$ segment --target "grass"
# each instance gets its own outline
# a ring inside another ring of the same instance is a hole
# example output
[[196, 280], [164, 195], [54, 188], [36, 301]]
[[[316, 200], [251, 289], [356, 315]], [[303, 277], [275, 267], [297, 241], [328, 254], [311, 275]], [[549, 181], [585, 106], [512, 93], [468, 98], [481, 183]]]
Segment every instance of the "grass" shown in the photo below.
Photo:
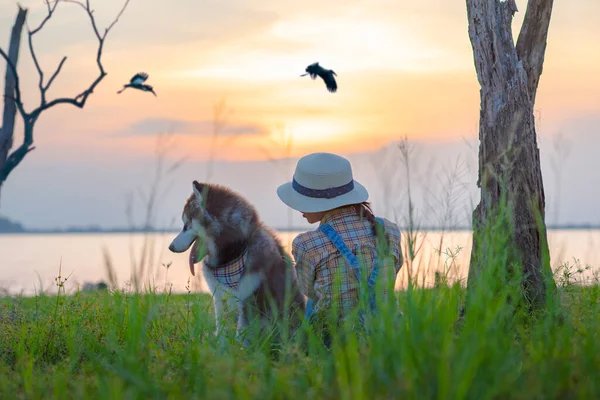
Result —
[[504, 399], [599, 398], [600, 382], [595, 378], [600, 360], [600, 285], [582, 287], [573, 284], [574, 270], [566, 281], [564, 271], [544, 313], [524, 318], [508, 300], [515, 285], [507, 285], [493, 296], [480, 284], [461, 328], [455, 325], [464, 290], [459, 284], [426, 289], [411, 287], [397, 294], [403, 316], [399, 317], [383, 305], [381, 318], [371, 322], [374, 331], [368, 335], [338, 331], [331, 349], [327, 350], [310, 334], [307, 347], [293, 337], [274, 351], [271, 346], [259, 344], [244, 350], [232, 340], [220, 347], [214, 334], [212, 302], [208, 295], [151, 292], [133, 294], [121, 291], [81, 292], [67, 296], [60, 291], [56, 296], [41, 295], [29, 298], [3, 298], [0, 302], [0, 398], [188, 399], [193, 398], [228, 399], [261, 398], [290, 399], [294, 398], [355, 399], [397, 398], [432, 399]]
[[[0, 297], [0, 398], [115, 399], [272, 399], [316, 398], [321, 399], [531, 399], [600, 398], [600, 381], [596, 380], [600, 356], [600, 280], [582, 282], [580, 278], [587, 270], [576, 261], [562, 264], [553, 277], [558, 287], [549, 291], [545, 310], [529, 315], [519, 303], [519, 276], [505, 277], [506, 259], [502, 256], [507, 238], [497, 228], [491, 229], [493, 255], [467, 299], [463, 281], [450, 282], [448, 274], [460, 249], [443, 251], [444, 238], [439, 239], [440, 255], [428, 263], [440, 265], [443, 257], [446, 268], [438, 272], [433, 289], [413, 278], [424, 265], [411, 265], [407, 289], [396, 293], [396, 302], [381, 303], [381, 314], [369, 323], [369, 335], [344, 326], [335, 333], [332, 348], [326, 350], [312, 331], [306, 330], [277, 346], [265, 339], [244, 350], [230, 335], [223, 344], [216, 336], [212, 300], [207, 294], [172, 294], [168, 285], [140, 285], [157, 261], [151, 252], [153, 245], [144, 243], [139, 259], [132, 256], [137, 284], [125, 291], [117, 288], [108, 252], [106, 259], [111, 291], [66, 293], [60, 271], [56, 280], [58, 295], [42, 293], [34, 297]], [[413, 230], [403, 231], [405, 256], [412, 259], [420, 250], [418, 223], [409, 191], [408, 214]], [[434, 207], [451, 227], [455, 197], [463, 193], [443, 192], [445, 202]], [[448, 174], [448, 187], [460, 179], [460, 164]], [[459, 321], [459, 309], [467, 301], [467, 316]], [[167, 283], [168, 265], [164, 265], [164, 279]], [[153, 189], [148, 196], [155, 199], [158, 191]], [[405, 167], [409, 165], [407, 152]]]
[[[277, 346], [265, 339], [244, 350], [229, 334], [224, 344], [216, 337], [212, 299], [205, 293], [172, 294], [168, 286], [141, 285], [145, 277], [153, 276], [158, 262], [151, 239], [146, 236], [138, 258], [132, 248], [133, 291], [118, 290], [108, 249], [104, 254], [112, 290], [65, 295], [64, 277], [57, 276], [58, 295], [40, 294], [32, 298], [0, 297], [0, 398], [187, 399], [272, 399], [316, 398], [321, 399], [528, 399], [600, 398], [600, 381], [596, 378], [600, 357], [600, 283], [598, 278], [584, 287], [578, 278], [587, 271], [576, 262], [562, 264], [555, 273], [556, 289], [550, 289], [545, 310], [530, 315], [513, 299], [519, 299], [519, 276], [503, 276], [508, 267], [502, 256], [506, 237], [492, 229], [492, 257], [467, 299], [463, 282], [448, 279], [459, 249], [444, 249], [444, 235], [439, 239], [439, 254], [428, 263], [440, 266], [444, 257], [445, 268], [437, 271], [434, 288], [424, 288], [425, 279], [415, 279], [426, 265], [413, 263], [421, 248], [418, 217], [410, 184], [411, 149], [407, 141], [399, 143], [400, 158], [407, 201], [405, 213], [410, 228], [403, 232], [408, 288], [397, 293], [396, 301], [381, 304], [381, 314], [369, 323], [369, 335], [344, 326], [335, 333], [332, 348], [326, 350], [312, 331], [306, 330]], [[450, 228], [456, 219], [455, 205], [463, 194], [464, 166], [459, 163], [449, 168], [444, 187], [432, 206], [444, 228]], [[165, 142], [158, 140], [157, 151], [158, 163], [153, 185], [143, 199], [147, 205], [145, 224], [154, 223], [161, 182], [174, 167], [164, 167]], [[215, 107], [215, 139], [222, 128], [222, 106]], [[467, 301], [468, 311], [463, 321], [458, 319], [460, 307]], [[291, 140], [286, 139], [286, 156], [291, 152]], [[169, 265], [163, 265], [166, 284]]]

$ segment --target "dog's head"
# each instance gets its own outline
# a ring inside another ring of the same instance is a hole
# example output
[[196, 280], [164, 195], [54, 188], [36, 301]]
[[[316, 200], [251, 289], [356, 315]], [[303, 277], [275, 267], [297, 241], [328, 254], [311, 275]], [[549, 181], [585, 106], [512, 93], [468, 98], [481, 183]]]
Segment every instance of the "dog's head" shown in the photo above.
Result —
[[194, 276], [194, 265], [202, 260], [205, 256], [209, 255], [212, 262], [218, 262], [218, 250], [231, 243], [246, 241], [255, 228], [258, 221], [257, 213], [252, 206], [239, 195], [226, 188], [221, 186], [193, 181], [193, 194], [186, 201], [182, 215], [183, 229], [173, 240], [169, 247], [172, 252], [181, 253], [192, 247], [189, 260], [191, 272]]

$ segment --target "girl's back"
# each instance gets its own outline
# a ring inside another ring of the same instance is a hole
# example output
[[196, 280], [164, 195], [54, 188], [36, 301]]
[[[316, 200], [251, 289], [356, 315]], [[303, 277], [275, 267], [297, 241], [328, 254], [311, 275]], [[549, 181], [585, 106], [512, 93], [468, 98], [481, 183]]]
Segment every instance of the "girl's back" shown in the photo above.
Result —
[[[333, 298], [337, 298], [337, 307], [341, 316], [345, 315], [359, 303], [359, 282], [343, 255], [322, 230], [317, 230], [299, 234], [293, 242], [292, 253], [297, 261], [297, 269], [302, 291], [314, 300], [314, 310], [317, 311], [331, 307]], [[328, 211], [321, 221], [321, 225], [327, 224], [335, 230], [349, 249], [358, 259], [361, 265], [363, 273], [369, 276], [372, 272], [377, 256], [377, 244], [373, 226], [374, 221], [359, 215], [357, 208], [352, 205]], [[397, 225], [384, 219], [385, 229], [390, 245], [390, 254], [394, 259], [381, 265], [379, 276], [382, 281], [383, 295], [387, 294], [385, 278], [391, 275], [395, 278], [403, 262], [400, 244], [400, 232]], [[393, 273], [390, 268], [394, 269]]]

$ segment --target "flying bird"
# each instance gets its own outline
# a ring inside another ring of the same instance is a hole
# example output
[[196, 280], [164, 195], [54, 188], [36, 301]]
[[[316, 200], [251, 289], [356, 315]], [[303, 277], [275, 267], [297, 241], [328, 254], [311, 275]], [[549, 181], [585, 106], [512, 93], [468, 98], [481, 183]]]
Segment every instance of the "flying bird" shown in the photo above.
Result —
[[148, 78], [148, 73], [140, 72], [131, 78], [130, 83], [124, 85], [122, 89], [116, 93], [118, 94], [122, 93], [128, 87], [144, 91], [150, 92], [157, 96], [153, 89], [153, 87], [144, 83]]
[[316, 62], [306, 67], [306, 74], [299, 75], [302, 77], [308, 75], [314, 80], [318, 76], [323, 79], [327, 88], [328, 92], [335, 93], [337, 90], [337, 84], [334, 76], [337, 76], [333, 70], [328, 70], [320, 66], [318, 62]]

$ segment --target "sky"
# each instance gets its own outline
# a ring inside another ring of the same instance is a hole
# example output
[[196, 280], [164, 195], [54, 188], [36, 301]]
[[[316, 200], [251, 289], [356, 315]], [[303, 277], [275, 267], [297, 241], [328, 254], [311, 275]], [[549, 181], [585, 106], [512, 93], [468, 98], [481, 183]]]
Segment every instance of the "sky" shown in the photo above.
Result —
[[[423, 223], [437, 223], [444, 199], [451, 198], [457, 223], [465, 225], [478, 198], [476, 180], [479, 91], [468, 34], [465, 2], [424, 0], [412, 3], [389, 0], [353, 1], [207, 1], [177, 0], [177, 6], [154, 0], [133, 0], [106, 39], [102, 60], [107, 74], [82, 110], [63, 104], [43, 113], [35, 129], [35, 148], [6, 181], [0, 201], [0, 213], [31, 228], [95, 225], [106, 227], [127, 225], [127, 197], [134, 192], [133, 209], [137, 221], [144, 216], [143, 193], [150, 192], [157, 164], [157, 146], [165, 151], [165, 166], [185, 161], [160, 181], [161, 197], [156, 209], [157, 224], [179, 224], [180, 213], [195, 178], [229, 186], [252, 201], [267, 224], [280, 227], [290, 223], [288, 211], [275, 194], [277, 186], [291, 178], [297, 158], [317, 150], [339, 153], [351, 159], [356, 177], [368, 188], [377, 213], [402, 219], [410, 181]], [[596, 155], [600, 140], [600, 52], [596, 51], [600, 37], [600, 1], [580, 0], [554, 4], [545, 62], [536, 102], [536, 118], [547, 203], [547, 218], [550, 223], [600, 223], [596, 200], [600, 195], [600, 161]], [[68, 56], [65, 66], [48, 93], [51, 98], [79, 93], [96, 77], [95, 53], [97, 44], [86, 15], [76, 4], [60, 4], [53, 18], [33, 40], [47, 77], [63, 56]], [[18, 66], [26, 109], [31, 110], [39, 101], [38, 78], [24, 39]], [[307, 65], [316, 61], [337, 73], [338, 93], [328, 93], [322, 81], [299, 76]], [[100, 31], [110, 23], [123, 4], [121, 0], [91, 1]], [[17, 8], [16, 1], [0, 1], [0, 44], [5, 50]], [[116, 92], [137, 72], [147, 72], [158, 96], [129, 89], [117, 96]], [[28, 22], [35, 27], [47, 12], [42, 0], [23, 0], [19, 3], [29, 8]], [[414, 149], [409, 180], [397, 144], [405, 136]], [[527, 2], [517, 1], [519, 9], [512, 28], [516, 38]], [[213, 121], [220, 104], [223, 127], [214, 141]], [[15, 142], [22, 140], [22, 124], [18, 123]], [[303, 224], [298, 214], [292, 214], [294, 226]]]

